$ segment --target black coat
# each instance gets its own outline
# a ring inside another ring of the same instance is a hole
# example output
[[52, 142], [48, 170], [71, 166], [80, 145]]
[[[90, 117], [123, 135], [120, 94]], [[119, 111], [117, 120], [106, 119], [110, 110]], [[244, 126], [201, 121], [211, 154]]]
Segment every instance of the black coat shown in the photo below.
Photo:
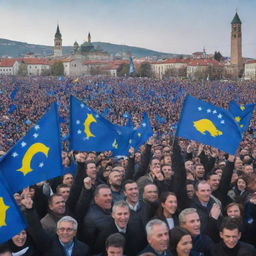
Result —
[[[156, 252], [150, 245], [148, 245], [137, 255], [139, 256], [144, 253], [152, 253], [156, 255], [157, 256], [162, 256]], [[166, 252], [165, 256], [172, 256], [174, 255], [170, 252], [169, 248]]]
[[256, 254], [256, 252], [255, 247], [249, 244], [242, 242], [238, 242], [238, 243], [235, 247], [231, 249], [227, 247], [224, 243], [225, 242], [221, 242], [217, 244], [216, 245], [213, 249], [212, 254], [212, 255], [225, 256], [255, 256]]
[[[206, 235], [199, 235], [195, 237], [192, 237], [192, 246], [193, 244], [192, 250], [201, 253], [203, 253], [204, 256], [216, 256], [211, 254], [212, 250], [212, 249], [214, 246], [215, 245], [211, 238]], [[217, 255], [220, 256], [222, 255]]]
[[84, 217], [82, 229], [80, 240], [84, 241], [85, 243], [89, 245], [93, 252], [95, 247], [95, 242], [101, 230], [102, 230], [108, 225], [112, 218], [111, 215], [111, 211], [106, 211], [101, 208], [97, 205], [96, 204], [92, 204], [89, 209], [87, 215]]
[[105, 250], [105, 242], [108, 236], [115, 233], [119, 233], [118, 232], [124, 236], [126, 241], [124, 250], [125, 254], [129, 256], [133, 256], [135, 255], [143, 249], [146, 245], [147, 244], [146, 239], [146, 235], [144, 229], [142, 225], [135, 225], [130, 221], [129, 221], [126, 229], [126, 233], [120, 233], [117, 228], [115, 224], [113, 219], [111, 219], [111, 220], [106, 227], [99, 232], [94, 245], [93, 252], [93, 253], [97, 253], [104, 252]]
[[[63, 247], [60, 243], [58, 237], [56, 236], [51, 242], [51, 246], [45, 255], [46, 256], [66, 256], [65, 251]], [[84, 243], [76, 239], [74, 239], [74, 246], [72, 252], [72, 256], [89, 256], [89, 247]]]

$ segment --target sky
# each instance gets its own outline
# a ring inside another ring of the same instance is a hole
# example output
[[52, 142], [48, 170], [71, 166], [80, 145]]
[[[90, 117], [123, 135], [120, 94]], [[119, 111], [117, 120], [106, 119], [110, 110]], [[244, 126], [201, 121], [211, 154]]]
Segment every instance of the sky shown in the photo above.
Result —
[[190, 54], [196, 51], [202, 51], [204, 46], [208, 54], [218, 50], [225, 56], [230, 56], [230, 50], [231, 22], [237, 10], [242, 22], [242, 40], [243, 46], [242, 51], [244, 57], [256, 58], [256, 0], [0, 0], [0, 38], [7, 39], [35, 44], [48, 45], [52, 46], [57, 23], [59, 24], [64, 46], [70, 46], [76, 41], [80, 44], [87, 40], [87, 35], [90, 31], [92, 38], [92, 42], [106, 42], [141, 47], [162, 52], [186, 54]]

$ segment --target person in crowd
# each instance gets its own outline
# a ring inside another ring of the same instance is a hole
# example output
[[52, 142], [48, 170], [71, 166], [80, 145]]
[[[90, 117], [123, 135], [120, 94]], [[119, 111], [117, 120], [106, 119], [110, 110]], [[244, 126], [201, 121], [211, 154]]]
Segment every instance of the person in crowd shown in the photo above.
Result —
[[155, 254], [157, 256], [161, 256], [163, 255], [170, 256], [172, 255], [168, 248], [169, 246], [169, 237], [168, 228], [165, 222], [162, 221], [158, 219], [154, 219], [154, 220], [149, 221], [146, 226], [146, 230], [147, 236], [148, 245], [145, 247], [143, 251], [141, 251], [139, 255], [150, 252]]
[[65, 184], [59, 184], [56, 189], [56, 194], [62, 195], [62, 198], [63, 196], [65, 202], [66, 202], [70, 194], [71, 185]]
[[256, 255], [256, 251], [255, 247], [247, 243], [246, 243], [240, 241], [241, 235], [240, 229], [239, 228], [239, 224], [236, 219], [227, 217], [228, 218], [224, 219], [220, 227], [220, 232], [219, 234], [222, 240], [221, 242], [214, 246], [212, 250], [212, 254], [215, 255], [230, 256], [228, 255], [236, 256], [240, 256], [245, 255], [252, 256]]

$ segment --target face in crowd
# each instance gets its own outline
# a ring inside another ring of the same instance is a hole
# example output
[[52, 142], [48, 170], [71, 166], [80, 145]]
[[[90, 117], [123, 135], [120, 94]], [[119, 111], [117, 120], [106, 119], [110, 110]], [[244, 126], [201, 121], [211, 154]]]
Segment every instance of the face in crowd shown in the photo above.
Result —
[[112, 205], [112, 194], [110, 188], [102, 188], [98, 191], [97, 195], [95, 195], [94, 199], [96, 204], [103, 209], [107, 210], [111, 209]]
[[184, 220], [183, 223], [180, 224], [180, 226], [188, 231], [192, 236], [196, 236], [200, 234], [200, 229], [201, 225], [200, 220], [198, 213], [194, 212], [186, 215]]
[[211, 193], [211, 189], [209, 184], [207, 183], [200, 183], [199, 182], [198, 187], [195, 193], [198, 198], [200, 202], [204, 203], [208, 203], [210, 199]]
[[124, 189], [124, 193], [126, 197], [126, 199], [128, 202], [128, 203], [132, 204], [136, 204], [138, 202], [138, 198], [139, 194], [138, 187], [136, 182], [132, 183], [130, 183], [126, 184]]
[[158, 190], [156, 185], [152, 184], [149, 184], [145, 186], [143, 192], [143, 198], [144, 200], [152, 203], [152, 202], [156, 202], [158, 199]]
[[63, 221], [61, 222], [60, 222], [57, 228], [57, 230], [56, 232], [58, 236], [60, 241], [65, 244], [69, 243], [69, 242], [73, 241], [73, 240], [76, 235], [77, 231], [78, 230], [74, 229], [74, 224], [71, 222], [67, 221]]

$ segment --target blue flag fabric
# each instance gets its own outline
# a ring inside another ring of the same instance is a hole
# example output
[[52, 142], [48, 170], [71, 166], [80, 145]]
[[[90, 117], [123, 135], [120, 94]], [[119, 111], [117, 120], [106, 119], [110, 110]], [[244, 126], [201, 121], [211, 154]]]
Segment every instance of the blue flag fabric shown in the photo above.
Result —
[[33, 184], [62, 175], [62, 169], [61, 148], [59, 124], [59, 118], [57, 112], [57, 106], [54, 102], [47, 113], [37, 122], [35, 126], [31, 128], [25, 136], [13, 146], [9, 152], [3, 157], [0, 163], [0, 168], [1, 172], [8, 184], [12, 193], [17, 192]]
[[17, 88], [16, 86], [10, 94], [10, 99], [15, 100], [16, 95], [19, 89], [18, 86]]
[[17, 108], [18, 107], [14, 104], [12, 104], [9, 106], [8, 113], [12, 114]]
[[7, 185], [2, 176], [0, 178], [0, 243], [2, 243], [8, 240], [26, 228], [26, 224], [20, 211], [19, 207], [17, 206], [12, 194], [9, 190], [8, 191]]
[[107, 106], [102, 114], [103, 118], [104, 117], [110, 112], [110, 108], [108, 107]]
[[139, 149], [139, 147], [145, 143], [152, 135], [153, 137], [153, 130], [147, 113], [143, 113], [143, 119], [139, 128], [135, 130], [134, 131], [130, 139], [130, 144], [133, 148], [134, 146], [135, 151]]
[[135, 70], [132, 57], [130, 55], [130, 59], [129, 70], [129, 74], [133, 73]]
[[89, 151], [110, 151], [116, 147], [116, 141], [118, 136], [117, 132], [114, 128], [113, 124], [92, 109], [85, 105], [84, 103], [73, 96], [71, 96], [70, 99], [71, 108], [70, 109], [70, 150]]
[[251, 104], [240, 105], [238, 104], [234, 101], [230, 101], [229, 104], [229, 111], [232, 115], [240, 128], [242, 132], [243, 132], [247, 131], [248, 127], [249, 126], [253, 111], [256, 104], [251, 103]]
[[238, 126], [229, 112], [224, 109], [215, 106], [188, 95], [187, 95], [184, 101], [182, 111], [178, 125], [176, 135], [184, 138], [194, 140], [217, 148], [231, 154], [235, 154], [235, 153], [241, 142], [242, 136], [241, 132]]
[[166, 118], [159, 116], [161, 115], [156, 114], [156, 121], [161, 124], [164, 124], [166, 122]]

